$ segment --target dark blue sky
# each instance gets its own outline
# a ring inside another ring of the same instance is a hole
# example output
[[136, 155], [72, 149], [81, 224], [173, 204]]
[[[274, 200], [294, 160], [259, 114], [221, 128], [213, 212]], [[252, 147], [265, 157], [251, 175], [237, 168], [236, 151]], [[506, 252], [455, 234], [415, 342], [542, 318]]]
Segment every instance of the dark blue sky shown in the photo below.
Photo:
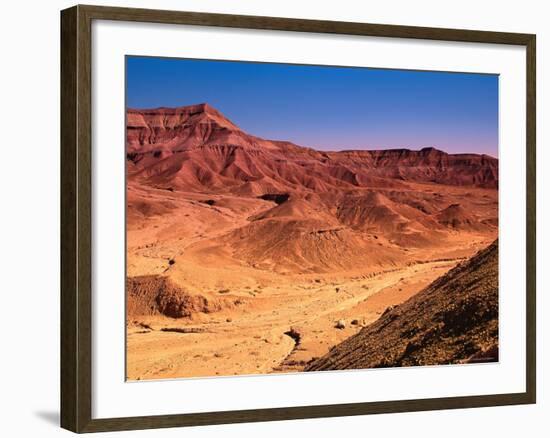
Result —
[[137, 57], [127, 57], [127, 106], [133, 108], [174, 107], [206, 102], [215, 107], [245, 131], [267, 139], [288, 140], [298, 144], [324, 150], [398, 148], [404, 147], [414, 149], [431, 146], [453, 153], [469, 152], [486, 153], [496, 157], [498, 145], [498, 75], [488, 75], [338, 67], [304, 66], [279, 64]]

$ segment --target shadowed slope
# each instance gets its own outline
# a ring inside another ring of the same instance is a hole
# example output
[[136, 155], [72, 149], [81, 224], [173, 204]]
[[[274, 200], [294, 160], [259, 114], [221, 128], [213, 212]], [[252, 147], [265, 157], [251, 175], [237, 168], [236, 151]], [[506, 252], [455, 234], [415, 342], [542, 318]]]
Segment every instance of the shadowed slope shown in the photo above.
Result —
[[479, 252], [468, 261], [459, 265], [404, 303], [386, 311], [378, 320], [337, 346], [326, 355], [310, 364], [305, 370], [312, 371], [426, 365], [448, 364], [480, 360], [486, 361], [498, 360], [498, 240], [487, 248]]

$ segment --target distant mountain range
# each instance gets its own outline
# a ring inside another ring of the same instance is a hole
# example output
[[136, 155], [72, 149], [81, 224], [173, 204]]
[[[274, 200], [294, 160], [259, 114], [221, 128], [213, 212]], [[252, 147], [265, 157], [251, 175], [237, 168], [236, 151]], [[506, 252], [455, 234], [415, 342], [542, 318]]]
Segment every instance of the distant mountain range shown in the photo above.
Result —
[[467, 154], [449, 154], [431, 147], [416, 151], [407, 149], [324, 152], [282, 141], [271, 141], [247, 134], [217, 110], [206, 103], [175, 108], [163, 108], [140, 110], [130, 108], [127, 112], [127, 153], [129, 174], [132, 178], [145, 179], [158, 184], [169, 184], [182, 189], [193, 191], [227, 192], [251, 195], [296, 191], [315, 193], [374, 187], [398, 188], [407, 182], [498, 188], [498, 160], [487, 155]]

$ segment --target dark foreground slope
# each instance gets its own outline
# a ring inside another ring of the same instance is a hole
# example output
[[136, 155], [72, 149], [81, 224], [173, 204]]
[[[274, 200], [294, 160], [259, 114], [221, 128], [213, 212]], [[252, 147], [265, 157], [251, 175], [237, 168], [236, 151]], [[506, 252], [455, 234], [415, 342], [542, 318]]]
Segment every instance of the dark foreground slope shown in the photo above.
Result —
[[326, 355], [311, 363], [305, 370], [311, 371], [408, 366], [446, 364], [469, 362], [486, 362], [498, 360], [498, 240], [491, 245], [438, 279], [408, 301], [387, 311], [376, 321], [334, 348]]

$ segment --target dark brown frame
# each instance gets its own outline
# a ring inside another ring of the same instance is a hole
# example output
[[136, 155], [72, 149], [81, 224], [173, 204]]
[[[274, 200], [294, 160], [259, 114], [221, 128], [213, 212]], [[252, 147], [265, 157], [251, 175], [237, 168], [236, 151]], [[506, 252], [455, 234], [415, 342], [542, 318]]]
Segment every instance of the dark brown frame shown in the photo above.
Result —
[[[90, 432], [280, 420], [479, 407], [503, 405], [530, 404], [536, 402], [536, 256], [535, 252], [536, 214], [536, 153], [535, 149], [536, 131], [536, 35], [528, 34], [324, 21], [281, 18], [89, 6], [80, 5], [61, 11], [61, 427], [76, 432]], [[306, 32], [517, 45], [526, 46], [527, 108], [527, 199], [526, 292], [527, 308], [526, 331], [526, 392], [505, 394], [297, 407], [136, 417], [91, 419], [92, 396], [91, 249], [91, 174], [92, 170], [91, 141], [91, 20], [112, 20]]]

